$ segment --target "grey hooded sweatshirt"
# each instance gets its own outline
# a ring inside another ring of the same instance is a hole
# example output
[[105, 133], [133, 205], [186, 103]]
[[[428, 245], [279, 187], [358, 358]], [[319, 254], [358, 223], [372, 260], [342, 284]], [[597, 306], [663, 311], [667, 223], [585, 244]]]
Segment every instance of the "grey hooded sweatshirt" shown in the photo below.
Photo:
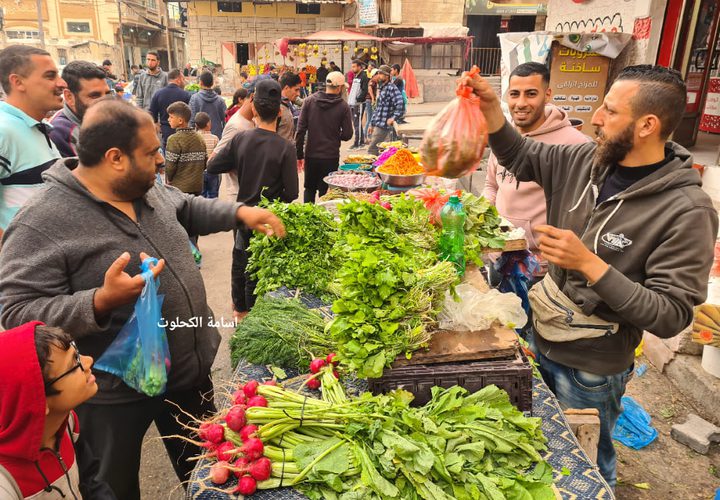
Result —
[[[155, 184], [143, 198], [136, 200], [137, 223], [115, 208], [95, 197], [71, 173], [78, 160], [69, 158], [59, 161], [44, 173], [44, 188], [23, 207], [5, 232], [0, 257], [0, 321], [5, 328], [12, 328], [31, 320], [39, 320], [64, 329], [76, 339], [80, 352], [98, 359], [114, 339], [131, 314], [134, 302], [115, 310], [106, 318], [96, 319], [93, 304], [93, 297], [110, 265], [126, 250], [132, 257], [125, 271], [132, 276], [139, 273], [140, 251], [167, 262], [160, 276], [159, 293], [165, 295], [161, 313], [167, 321], [196, 322], [196, 326], [188, 325], [166, 329], [172, 364], [167, 387], [168, 392], [196, 387], [209, 375], [220, 341], [217, 328], [209, 326], [208, 321], [213, 314], [207, 303], [204, 283], [190, 250], [188, 235], [205, 235], [237, 228], [236, 211], [242, 204], [211, 200], [185, 194], [172, 187]], [[114, 404], [140, 400], [146, 397], [125, 385], [118, 377], [96, 370], [99, 393], [91, 400], [91, 404]]]
[[633, 364], [635, 349], [640, 342], [644, 329], [662, 338], [674, 337], [692, 322], [694, 306], [704, 302], [718, 227], [718, 216], [708, 195], [702, 191], [700, 175], [692, 166], [692, 157], [686, 149], [672, 142], [665, 145], [674, 152], [674, 158], [624, 191], [596, 205], [598, 194], [610, 170], [610, 165], [594, 164], [595, 142], [578, 145], [549, 145], [521, 137], [507, 122], [504, 127], [490, 136], [489, 143], [499, 162], [521, 181], [534, 181], [544, 188], [548, 208], [547, 217], [548, 223], [559, 228], [571, 230], [580, 237], [584, 244], [611, 266], [602, 278], [591, 286], [579, 272], [565, 270], [551, 264], [548, 272], [558, 286], [587, 315], [595, 314], [608, 321], [621, 324], [618, 333], [595, 338], [566, 342], [549, 342], [536, 334], [537, 347], [549, 358], [564, 365], [602, 375], [618, 374]]

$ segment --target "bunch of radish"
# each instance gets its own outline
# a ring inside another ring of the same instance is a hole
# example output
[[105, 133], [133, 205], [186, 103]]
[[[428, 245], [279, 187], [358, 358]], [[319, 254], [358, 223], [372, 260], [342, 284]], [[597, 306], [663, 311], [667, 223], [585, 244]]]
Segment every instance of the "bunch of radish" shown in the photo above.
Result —
[[312, 360], [309, 367], [311, 373], [308, 377], [308, 379], [305, 383], [306, 387], [313, 390], [318, 390], [321, 386], [321, 381], [319, 375], [321, 374], [321, 370], [325, 367], [332, 367], [335, 378], [339, 379], [339, 375], [335, 367], [338, 367], [339, 362], [335, 353], [329, 353], [326, 358], [317, 358]]
[[[232, 494], [251, 495], [257, 490], [257, 482], [267, 480], [271, 477], [272, 465], [270, 459], [264, 456], [264, 444], [257, 436], [258, 427], [246, 423], [246, 409], [253, 407], [268, 407], [268, 401], [256, 392], [260, 384], [252, 379], [232, 394], [233, 404], [223, 416], [201, 424], [197, 434], [203, 441], [200, 445], [209, 450], [205, 457], [218, 459], [210, 468], [210, 480], [217, 485], [225, 484], [233, 473], [238, 479], [238, 484]], [[273, 380], [263, 385], [277, 385]]]
[[392, 210], [392, 206], [389, 202], [385, 201], [381, 201], [380, 195], [380, 191], [373, 191], [375, 192], [371, 193], [371, 199], [367, 201], [371, 204], [378, 204], [384, 208], [388, 210]]

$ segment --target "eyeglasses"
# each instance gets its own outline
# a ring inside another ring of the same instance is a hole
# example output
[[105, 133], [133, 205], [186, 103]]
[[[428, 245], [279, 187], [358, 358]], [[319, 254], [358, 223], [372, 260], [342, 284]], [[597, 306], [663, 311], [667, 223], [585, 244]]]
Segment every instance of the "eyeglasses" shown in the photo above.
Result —
[[82, 369], [82, 363], [81, 356], [77, 347], [73, 340], [69, 345], [75, 350], [75, 358], [76, 364], [74, 365], [68, 370], [62, 374], [44, 383], [46, 391], [52, 385], [73, 372], [78, 369]]

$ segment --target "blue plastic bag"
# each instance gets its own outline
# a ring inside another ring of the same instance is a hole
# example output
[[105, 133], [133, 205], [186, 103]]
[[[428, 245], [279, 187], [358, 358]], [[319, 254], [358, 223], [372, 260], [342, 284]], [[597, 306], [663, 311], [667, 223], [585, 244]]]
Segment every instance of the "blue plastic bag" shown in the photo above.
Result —
[[159, 279], [154, 279], [149, 265], [157, 265], [158, 259], [148, 258], [142, 262], [141, 269], [145, 284], [143, 290], [134, 307], [134, 311], [113, 342], [95, 363], [94, 368], [113, 374], [121, 378], [127, 385], [140, 392], [152, 397], [164, 393], [171, 364], [168, 343], [165, 328], [161, 324], [162, 316], [161, 309], [164, 296], [158, 295]]
[[617, 422], [613, 432], [612, 437], [626, 446], [637, 450], [643, 448], [651, 443], [657, 438], [658, 434], [657, 430], [650, 425], [651, 419], [650, 415], [630, 396], [623, 396], [621, 400], [624, 409]]

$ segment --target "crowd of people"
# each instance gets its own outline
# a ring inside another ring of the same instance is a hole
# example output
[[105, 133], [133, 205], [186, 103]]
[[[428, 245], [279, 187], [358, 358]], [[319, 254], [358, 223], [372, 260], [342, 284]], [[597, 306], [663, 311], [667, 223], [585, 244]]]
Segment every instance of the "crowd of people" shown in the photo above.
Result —
[[[193, 68], [162, 70], [156, 53], [147, 53], [147, 67], [133, 76], [133, 103], [113, 89], [112, 65], [73, 60], [60, 72], [48, 52], [32, 46], [14, 45], [0, 51], [0, 84], [8, 97], [0, 103], [0, 306], [3, 384], [0, 394], [0, 491], [4, 498], [40, 498], [55, 491], [66, 497], [140, 499], [138, 475], [143, 437], [153, 421], [162, 436], [188, 435], [185, 423], [214, 410], [211, 369], [220, 341], [219, 332], [207, 323], [178, 327], [168, 338], [172, 362], [165, 395], [150, 398], [131, 389], [112, 374], [90, 370], [128, 320], [145, 281], [134, 272], [148, 255], [158, 259], [152, 274], [161, 275], [164, 317], [210, 317], [205, 288], [192, 251], [200, 236], [233, 230], [231, 301], [239, 321], [255, 303], [254, 284], [246, 270], [253, 231], [282, 238], [285, 227], [273, 213], [257, 206], [262, 198], [292, 202], [298, 199], [300, 172], [304, 172], [303, 202], [312, 203], [328, 189], [322, 179], [338, 167], [343, 140], [374, 153], [405, 115], [407, 103], [399, 67], [353, 61], [349, 74], [322, 66], [319, 89], [309, 93], [307, 75], [273, 68], [251, 80], [244, 74], [229, 107], [216, 90], [212, 72], [196, 74], [201, 90], [192, 94], [183, 88]], [[549, 73], [543, 64], [520, 64], [510, 75], [508, 95], [511, 122], [506, 121], [494, 90], [479, 76], [464, 79], [478, 96], [488, 125], [491, 150], [485, 193], [503, 215], [527, 232], [530, 250], [544, 263], [537, 272], [531, 298], [533, 317], [527, 334], [544, 378], [564, 405], [599, 408], [602, 423], [597, 465], [612, 487], [615, 483], [615, 455], [610, 436], [621, 409], [620, 400], [633, 369], [633, 352], [644, 329], [665, 337], [677, 334], [692, 320], [692, 308], [704, 300], [719, 220], [686, 150], [668, 140], [684, 108], [685, 86], [676, 71], [646, 65], [622, 70], [593, 119], [600, 136], [595, 142], [573, 128], [566, 113], [550, 104]], [[180, 482], [188, 480], [197, 447], [168, 438], [164, 443]], [[559, 300], [565, 315], [583, 321], [557, 324]], [[217, 199], [223, 174], [231, 201]]]

